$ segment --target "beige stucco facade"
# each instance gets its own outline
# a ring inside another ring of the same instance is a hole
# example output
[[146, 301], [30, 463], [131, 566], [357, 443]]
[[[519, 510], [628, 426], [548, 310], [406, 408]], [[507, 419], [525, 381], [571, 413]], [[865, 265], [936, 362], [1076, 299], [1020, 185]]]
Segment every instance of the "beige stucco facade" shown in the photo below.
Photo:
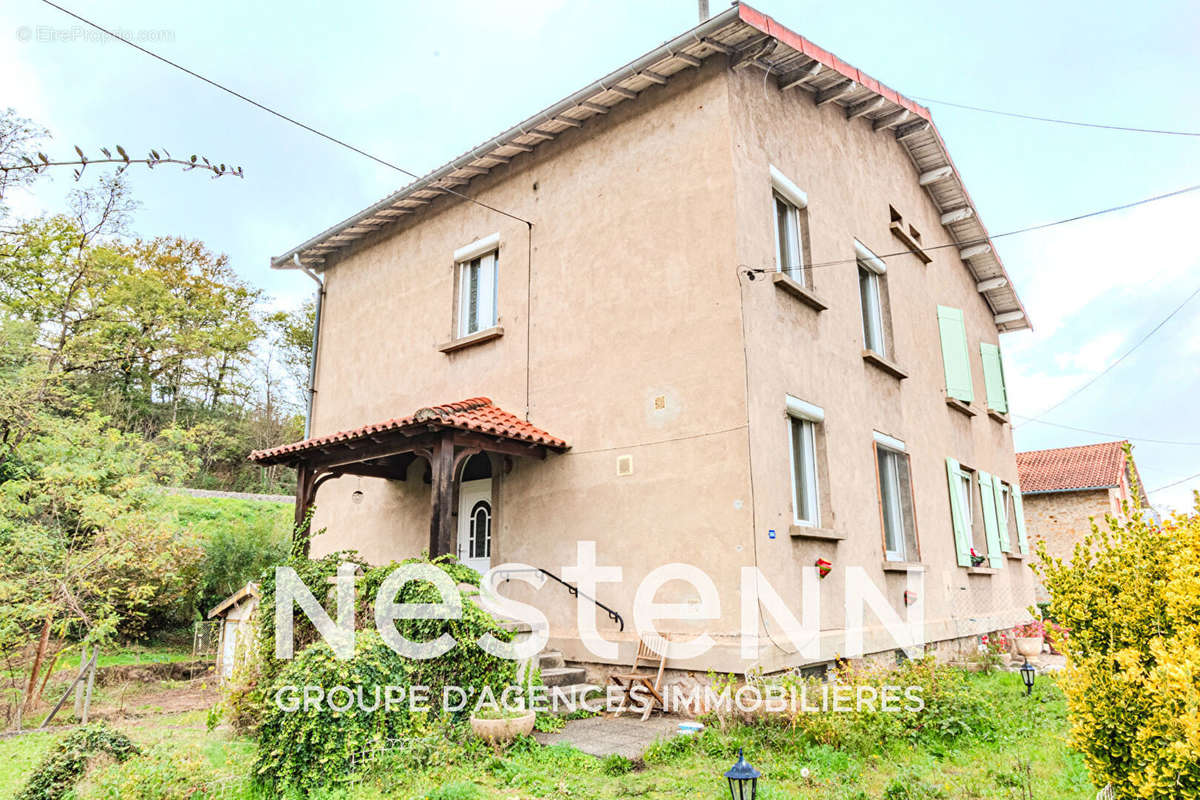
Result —
[[[570, 131], [471, 184], [471, 196], [534, 222], [533, 226], [450, 197], [361, 241], [328, 264], [311, 433], [318, 435], [412, 413], [419, 408], [481, 395], [570, 443], [570, 451], [541, 460], [495, 458], [492, 565], [516, 561], [560, 573], [575, 562], [578, 541], [595, 541], [599, 564], [622, 567], [623, 582], [598, 585], [596, 597], [625, 615], [624, 634], [599, 613], [598, 630], [622, 645], [620, 661], [633, 658], [633, 592], [650, 570], [675, 561], [697, 566], [712, 578], [721, 598], [719, 619], [660, 624], [683, 638], [707, 630], [718, 646], [690, 666], [743, 671], [752, 665], [740, 656], [742, 568], [755, 566], [800, 615], [801, 569], [824, 557], [834, 568], [820, 583], [820, 656], [804, 660], [779, 635], [775, 621], [760, 629], [754, 662], [770, 670], [841, 655], [846, 567], [861, 567], [901, 616], [909, 574], [885, 571], [873, 439], [876, 431], [904, 441], [910, 457], [927, 641], [945, 640], [1010, 626], [1033, 604], [1034, 581], [1024, 562], [1009, 558], [995, 573], [970, 571], [956, 564], [945, 465], [947, 456], [1015, 483], [1011, 426], [986, 412], [979, 342], [998, 342], [991, 311], [951, 244], [908, 156], [894, 137], [800, 92], [765, 91], [761, 72], [733, 70], [716, 57], [581, 129]], [[346, 476], [322, 485], [316, 500], [314, 555], [352, 547], [376, 564], [417, 555], [429, 545], [429, 491], [419, 459], [404, 482]], [[818, 312], [762, 275], [752, 282], [743, 270], [774, 265], [771, 165], [806, 191], [810, 260], [812, 285], [828, 308]], [[450, 352], [438, 348], [454, 337], [455, 249], [498, 232], [498, 311], [502, 337]], [[904, 249], [889, 231], [889, 205], [922, 233], [932, 264], [908, 255], [885, 258], [891, 360], [908, 375], [904, 380], [865, 360], [854, 239], [881, 255]], [[794, 538], [785, 397], [789, 394], [825, 409], [819, 440], [822, 527], [843, 539]], [[974, 417], [947, 406], [936, 311], [939, 304], [963, 309], [975, 386]], [[545, 611], [554, 642], [572, 660], [597, 661], [578, 641], [575, 605], [561, 586], [549, 583], [536, 592], [514, 581], [501, 591]], [[657, 602], [696, 603], [696, 589], [676, 580], [658, 591]], [[867, 651], [894, 648], [868, 611]], [[632, 474], [618, 475], [619, 458], [631, 458]]]

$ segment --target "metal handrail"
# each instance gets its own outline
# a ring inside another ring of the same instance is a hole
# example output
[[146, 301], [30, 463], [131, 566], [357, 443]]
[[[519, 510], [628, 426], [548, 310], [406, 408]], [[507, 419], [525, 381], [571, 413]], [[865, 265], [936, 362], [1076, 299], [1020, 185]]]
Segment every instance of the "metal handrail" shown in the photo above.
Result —
[[596, 606], [606, 612], [610, 620], [617, 623], [620, 631], [624, 631], [624, 622], [621, 614], [603, 603], [579, 591], [578, 587], [569, 583], [558, 576], [544, 569], [537, 567], [530, 567], [526, 568], [502, 570], [504, 581], [508, 583], [510, 574], [530, 572], [536, 572], [552, 579], [565, 587], [572, 596], [590, 601]]

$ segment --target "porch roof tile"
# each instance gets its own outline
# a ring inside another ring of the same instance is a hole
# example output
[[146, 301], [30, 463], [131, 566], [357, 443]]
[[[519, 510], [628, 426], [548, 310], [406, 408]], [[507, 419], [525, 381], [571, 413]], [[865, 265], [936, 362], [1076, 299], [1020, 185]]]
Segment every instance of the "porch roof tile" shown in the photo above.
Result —
[[307, 439], [273, 448], [254, 451], [249, 456], [250, 460], [259, 463], [278, 463], [302, 452], [395, 430], [425, 426], [463, 430], [542, 446], [563, 452], [570, 447], [565, 441], [498, 407], [488, 397], [477, 397], [461, 401], [421, 408], [411, 415]]

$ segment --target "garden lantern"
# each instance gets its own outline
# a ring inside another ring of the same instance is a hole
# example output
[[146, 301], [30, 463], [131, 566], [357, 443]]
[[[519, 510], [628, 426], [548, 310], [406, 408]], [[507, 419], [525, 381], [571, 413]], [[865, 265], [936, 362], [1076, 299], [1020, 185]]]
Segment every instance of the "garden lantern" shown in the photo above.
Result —
[[745, 760], [740, 747], [738, 761], [724, 774], [728, 781], [732, 800], [753, 800], [756, 796], [757, 780], [762, 774]]
[[1034, 683], [1036, 672], [1035, 668], [1029, 662], [1027, 657], [1020, 669], [1021, 677], [1026, 689], [1026, 695], [1029, 696], [1031, 694]]

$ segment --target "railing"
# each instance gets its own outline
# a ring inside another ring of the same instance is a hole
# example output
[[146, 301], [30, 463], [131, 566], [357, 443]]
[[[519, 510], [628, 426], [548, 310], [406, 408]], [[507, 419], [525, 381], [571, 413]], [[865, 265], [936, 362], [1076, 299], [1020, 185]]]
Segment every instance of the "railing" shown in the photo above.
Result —
[[554, 580], [566, 588], [570, 595], [587, 600], [607, 613], [610, 620], [618, 624], [620, 632], [624, 630], [624, 622], [620, 613], [594, 598], [580, 592], [577, 586], [571, 584], [554, 574], [544, 569], [536, 567], [529, 567], [520, 569], [502, 570], [501, 573], [504, 577], [504, 581], [508, 583], [510, 574], [534, 572]]

